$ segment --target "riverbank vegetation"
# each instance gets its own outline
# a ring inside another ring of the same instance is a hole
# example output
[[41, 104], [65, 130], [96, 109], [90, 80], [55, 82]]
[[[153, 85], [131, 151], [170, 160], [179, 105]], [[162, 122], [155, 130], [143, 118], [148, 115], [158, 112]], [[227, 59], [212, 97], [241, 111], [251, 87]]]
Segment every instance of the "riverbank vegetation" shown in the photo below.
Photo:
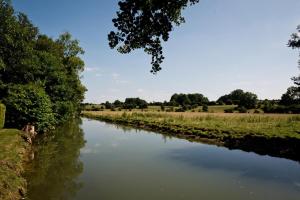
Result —
[[187, 112], [183, 113], [169, 112], [122, 112], [118, 111], [114, 112], [110, 111], [100, 111], [96, 112], [90, 111], [84, 111], [82, 115], [93, 118], [105, 119], [118, 122], [128, 122], [128, 124], [155, 125], [158, 127], [169, 127], [177, 133], [179, 129], [184, 133], [202, 136], [221, 138], [225, 136], [237, 138], [243, 137], [246, 135], [259, 136], [268, 137], [266, 138], [275, 137], [286, 138], [288, 137], [300, 139], [300, 115], [274, 114], [258, 114], [210, 113], [199, 113]]
[[84, 97], [85, 87], [81, 84], [80, 75], [84, 68], [84, 63], [80, 57], [84, 53], [77, 40], [73, 39], [70, 33], [64, 33], [59, 36], [58, 39], [54, 39], [44, 34], [40, 33], [38, 27], [34, 26], [24, 13], [15, 12], [10, 1], [0, 0], [0, 95], [0, 101], [6, 105], [7, 112], [5, 127], [21, 128], [28, 124], [35, 125], [37, 132], [45, 132], [80, 113], [80, 104]]
[[120, 124], [130, 125], [135, 127], [148, 129], [174, 135], [185, 138], [195, 140], [218, 144], [232, 148], [236, 148], [259, 153], [285, 157], [297, 160], [300, 160], [300, 147], [300, 116], [287, 114], [251, 114], [229, 113], [198, 113], [188, 112], [184, 113], [168, 112], [143, 112], [97, 111], [84, 111], [82, 115], [89, 118]]
[[28, 153], [30, 149], [29, 144], [25, 141], [23, 137], [26, 137], [24, 132], [14, 129], [0, 129], [0, 190], [0, 199], [3, 200], [21, 199], [21, 197], [25, 194], [27, 186], [26, 181], [23, 175], [25, 170], [24, 165], [26, 161], [27, 161], [29, 157]]
[[[11, 2], [6, 0], [0, 0], [0, 200], [20, 199], [25, 195], [26, 189], [26, 181], [23, 176], [25, 163], [28, 160], [31, 149], [32, 137], [36, 135], [36, 131], [40, 133], [48, 132], [69, 119], [80, 115], [80, 103], [84, 100], [85, 87], [81, 84], [80, 75], [84, 68], [84, 63], [80, 57], [84, 52], [77, 40], [73, 39], [70, 33], [63, 33], [56, 40], [40, 32], [38, 27], [34, 26], [25, 14], [16, 12], [12, 6]], [[18, 130], [22, 128], [25, 132]]]

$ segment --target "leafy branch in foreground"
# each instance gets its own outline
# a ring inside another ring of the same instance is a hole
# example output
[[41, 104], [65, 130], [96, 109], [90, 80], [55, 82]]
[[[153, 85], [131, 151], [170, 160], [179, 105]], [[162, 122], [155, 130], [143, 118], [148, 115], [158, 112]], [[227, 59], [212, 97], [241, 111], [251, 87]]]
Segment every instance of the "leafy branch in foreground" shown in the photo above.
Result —
[[199, 0], [126, 0], [121, 0], [119, 3], [119, 10], [117, 13], [117, 17], [112, 20], [113, 24], [117, 29], [117, 31], [111, 31], [108, 36], [109, 44], [110, 48], [117, 48], [118, 52], [125, 54], [137, 49], [144, 49], [144, 51], [152, 56], [152, 66], [151, 73], [155, 74], [161, 70], [161, 65], [164, 59], [162, 45], [162, 41], [168, 41], [170, 32], [172, 31], [174, 24], [178, 26], [185, 21], [182, 15], [182, 10], [189, 6], [199, 2]]
[[[300, 49], [300, 24], [297, 28], [298, 33], [293, 33], [291, 36], [291, 38], [288, 43], [288, 47], [290, 47], [294, 49]], [[300, 86], [300, 75], [297, 77], [293, 77], [292, 79], [296, 85]], [[298, 61], [299, 65], [299, 69], [300, 67], [300, 60]], [[299, 55], [300, 57], [300, 54]]]

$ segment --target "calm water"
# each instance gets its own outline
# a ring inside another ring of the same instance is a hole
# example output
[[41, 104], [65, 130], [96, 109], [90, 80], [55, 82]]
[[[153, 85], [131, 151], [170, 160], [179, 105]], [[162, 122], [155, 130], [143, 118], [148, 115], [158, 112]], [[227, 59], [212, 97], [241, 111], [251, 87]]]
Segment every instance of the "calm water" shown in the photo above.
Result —
[[245, 200], [251, 199], [274, 200], [300, 200], [300, 164], [293, 161], [234, 150], [198, 143], [192, 143], [188, 141], [150, 132], [115, 126], [92, 120], [83, 119], [82, 122], [74, 122], [65, 126], [52, 137], [38, 141], [36, 158], [31, 167], [31, 171], [27, 175], [29, 179], [29, 190], [28, 199], [35, 200], [53, 200], [57, 199], [92, 200], [156, 200], [181, 199], [196, 200], [203, 199], [208, 200], [212, 199]]

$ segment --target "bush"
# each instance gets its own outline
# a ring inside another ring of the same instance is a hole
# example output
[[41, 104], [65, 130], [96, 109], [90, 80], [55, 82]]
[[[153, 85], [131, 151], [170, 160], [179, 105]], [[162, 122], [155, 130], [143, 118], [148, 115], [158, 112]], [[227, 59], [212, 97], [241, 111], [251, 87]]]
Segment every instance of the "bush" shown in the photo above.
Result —
[[254, 112], [255, 114], [259, 114], [261, 112], [259, 110], [255, 109]]
[[241, 106], [242, 107], [237, 107], [236, 110], [240, 113], [247, 113], [247, 109], [245, 107]]
[[202, 110], [204, 112], [208, 112], [208, 106], [207, 105], [203, 105]]
[[187, 111], [183, 108], [181, 107], [179, 108], [178, 108], [174, 111], [177, 112], [183, 112]]
[[1, 130], [4, 126], [5, 120], [5, 113], [6, 109], [5, 105], [4, 105], [0, 103], [0, 128]]
[[93, 106], [91, 109], [91, 111], [102, 111], [105, 110], [100, 107]]
[[234, 113], [234, 109], [232, 108], [228, 109], [225, 109], [224, 112], [227, 113]]
[[40, 132], [44, 132], [52, 128], [56, 125], [55, 117], [52, 109], [52, 105], [49, 97], [46, 93], [44, 89], [35, 85], [29, 84], [25, 85], [14, 85], [8, 90], [8, 94], [3, 100], [6, 106], [7, 111], [6, 118], [6, 124], [10, 127], [16, 127], [21, 128], [28, 124], [32, 124], [32, 125], [36, 126], [36, 130]]
[[287, 106], [281, 105], [266, 105], [263, 109], [265, 113], [285, 113], [300, 114], [300, 105], [291, 105]]

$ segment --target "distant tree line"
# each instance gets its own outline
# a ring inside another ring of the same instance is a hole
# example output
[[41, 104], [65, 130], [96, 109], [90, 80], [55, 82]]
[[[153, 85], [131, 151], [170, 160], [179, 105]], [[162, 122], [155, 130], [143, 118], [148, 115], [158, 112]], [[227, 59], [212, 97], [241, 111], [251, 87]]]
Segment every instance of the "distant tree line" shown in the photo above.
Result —
[[35, 125], [38, 132], [44, 132], [71, 118], [77, 116], [80, 112], [80, 105], [83, 100], [86, 89], [81, 83], [80, 78], [80, 74], [84, 68], [84, 63], [79, 56], [85, 52], [80, 46], [78, 41], [73, 39], [69, 33], [64, 33], [57, 38], [59, 39], [53, 39], [39, 32], [39, 29], [33, 25], [26, 15], [22, 13], [16, 13], [9, 1], [0, 0], [0, 101], [6, 105], [6, 126], [21, 128], [28, 124]]
[[126, 98], [124, 102], [117, 100], [111, 103], [107, 101], [99, 106], [94, 105], [89, 103], [84, 104], [86, 110], [92, 110], [97, 111], [107, 109], [116, 110], [129, 109], [127, 110], [138, 109], [145, 109], [151, 106], [159, 106], [160, 110], [158, 111], [182, 112], [190, 110], [194, 110], [199, 107], [203, 108], [199, 111], [206, 112], [209, 110], [209, 106], [236, 105], [233, 107], [225, 110], [225, 112], [230, 113], [236, 112], [245, 113], [252, 109], [258, 113], [261, 111], [267, 113], [300, 113], [300, 96], [296, 87], [290, 87], [286, 93], [282, 95], [281, 99], [277, 100], [259, 100], [256, 94], [250, 92], [246, 92], [240, 89], [237, 89], [229, 93], [219, 97], [217, 101], [209, 101], [209, 99], [202, 94], [198, 93], [188, 94], [176, 93], [172, 95], [169, 101], [159, 102], [148, 102], [142, 99], [138, 98]]

